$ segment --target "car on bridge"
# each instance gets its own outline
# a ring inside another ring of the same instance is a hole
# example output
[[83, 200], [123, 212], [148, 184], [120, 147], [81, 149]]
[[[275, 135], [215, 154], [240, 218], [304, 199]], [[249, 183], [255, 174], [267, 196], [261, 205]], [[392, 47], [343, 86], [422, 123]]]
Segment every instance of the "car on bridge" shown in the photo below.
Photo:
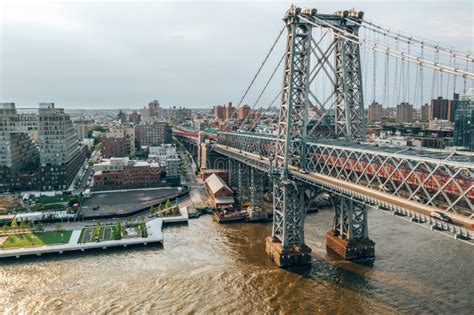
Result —
[[447, 223], [453, 223], [452, 219], [450, 217], [443, 213], [438, 211], [433, 211], [432, 213], [431, 211], [430, 217], [434, 218]]

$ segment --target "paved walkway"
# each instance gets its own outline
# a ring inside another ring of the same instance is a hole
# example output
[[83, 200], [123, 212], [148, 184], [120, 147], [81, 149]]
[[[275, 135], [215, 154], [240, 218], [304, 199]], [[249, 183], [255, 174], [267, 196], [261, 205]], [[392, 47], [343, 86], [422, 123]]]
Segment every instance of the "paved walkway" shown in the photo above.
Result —
[[70, 245], [76, 244], [80, 241], [79, 240], [81, 234], [81, 230], [73, 230], [73, 231], [71, 235], [70, 239], [68, 243]]
[[39, 256], [45, 253], [62, 253], [68, 251], [83, 251], [87, 249], [100, 248], [106, 249], [106, 248], [110, 247], [134, 245], [139, 244], [147, 245], [148, 243], [163, 242], [162, 224], [165, 222], [171, 223], [176, 222], [188, 222], [188, 217], [186, 212], [182, 211], [181, 216], [162, 218], [157, 218], [146, 222], [148, 237], [144, 238], [140, 237], [132, 238], [124, 238], [120, 240], [115, 240], [96, 242], [82, 243], [78, 243], [81, 232], [81, 230], [74, 230], [68, 243], [59, 245], [49, 245], [30, 247], [26, 247], [10, 249], [0, 249], [0, 258], [13, 257], [18, 257], [26, 255], [35, 255]]

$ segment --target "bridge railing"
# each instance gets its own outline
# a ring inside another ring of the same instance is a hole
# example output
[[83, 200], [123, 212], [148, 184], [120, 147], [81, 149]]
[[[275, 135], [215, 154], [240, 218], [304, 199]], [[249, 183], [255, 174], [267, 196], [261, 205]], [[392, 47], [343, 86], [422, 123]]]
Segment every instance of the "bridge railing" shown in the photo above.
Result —
[[[306, 157], [307, 163], [305, 171], [311, 173], [318, 173], [390, 194], [409, 200], [466, 216], [472, 216], [474, 212], [474, 156], [430, 150], [423, 150], [377, 147], [373, 145], [367, 145], [341, 142], [337, 140], [307, 143]], [[255, 154], [265, 158], [270, 158], [274, 153], [275, 137], [268, 135], [264, 135], [248, 133], [220, 133], [217, 143], [242, 151]]]

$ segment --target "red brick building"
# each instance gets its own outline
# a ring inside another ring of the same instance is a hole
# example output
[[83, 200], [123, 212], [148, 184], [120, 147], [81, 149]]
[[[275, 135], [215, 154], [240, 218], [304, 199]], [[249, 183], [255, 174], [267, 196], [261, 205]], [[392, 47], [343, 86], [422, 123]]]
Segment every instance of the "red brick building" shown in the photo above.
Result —
[[221, 178], [214, 174], [213, 174], [205, 180], [206, 186], [207, 191], [209, 196], [209, 202], [211, 207], [221, 209], [232, 208], [234, 204], [233, 192], [231, 189]]
[[101, 145], [101, 151], [103, 158], [119, 157], [123, 157], [128, 156], [127, 147], [127, 143], [125, 138], [110, 138], [102, 137], [100, 141]]
[[141, 124], [136, 126], [136, 137], [141, 147], [142, 146], [157, 146], [163, 144], [168, 144], [172, 143], [172, 127], [166, 122], [155, 122], [151, 124]]
[[150, 163], [141, 161], [129, 162], [127, 160], [127, 164], [123, 164], [121, 169], [98, 171], [94, 172], [94, 181], [93, 190], [108, 190], [121, 189], [142, 188], [157, 187], [161, 185], [164, 177], [164, 173], [157, 163]]
[[249, 114], [251, 110], [250, 106], [246, 105], [240, 106], [237, 112], [237, 119], [242, 120], [246, 118]]
[[129, 114], [129, 122], [135, 125], [139, 124], [141, 120], [141, 116], [140, 113], [136, 112], [132, 112], [134, 113]]

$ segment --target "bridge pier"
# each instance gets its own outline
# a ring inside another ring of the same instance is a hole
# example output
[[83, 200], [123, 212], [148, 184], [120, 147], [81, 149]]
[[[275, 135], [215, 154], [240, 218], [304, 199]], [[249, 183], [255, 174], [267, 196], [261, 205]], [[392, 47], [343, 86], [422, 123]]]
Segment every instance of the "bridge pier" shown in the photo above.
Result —
[[249, 221], [259, 221], [268, 219], [268, 215], [266, 211], [263, 206], [263, 198], [264, 178], [264, 174], [260, 173], [257, 169], [251, 167], [250, 174], [250, 199], [252, 204], [249, 210]]
[[297, 245], [295, 244], [288, 247], [283, 247], [281, 242], [277, 238], [267, 237], [266, 240], [266, 252], [270, 259], [281, 268], [293, 267], [296, 266], [307, 265], [311, 263], [311, 248], [305, 245]]
[[273, 178], [273, 222], [272, 237], [266, 238], [266, 251], [270, 259], [275, 262], [278, 266], [283, 268], [309, 264], [311, 263], [311, 248], [306, 245], [304, 239], [304, 222], [306, 214], [304, 206], [306, 185], [302, 183], [297, 183], [292, 180], [282, 180], [277, 176]]
[[243, 163], [238, 162], [237, 169], [237, 176], [238, 182], [237, 197], [240, 203], [240, 205], [242, 205], [249, 202], [250, 200], [250, 167]]
[[349, 260], [356, 260], [369, 259], [374, 257], [374, 251], [375, 243], [368, 238], [367, 211], [367, 206], [348, 197], [335, 197], [334, 201], [335, 215], [332, 229], [327, 232], [326, 245], [327, 250], [335, 253], [344, 259]]

